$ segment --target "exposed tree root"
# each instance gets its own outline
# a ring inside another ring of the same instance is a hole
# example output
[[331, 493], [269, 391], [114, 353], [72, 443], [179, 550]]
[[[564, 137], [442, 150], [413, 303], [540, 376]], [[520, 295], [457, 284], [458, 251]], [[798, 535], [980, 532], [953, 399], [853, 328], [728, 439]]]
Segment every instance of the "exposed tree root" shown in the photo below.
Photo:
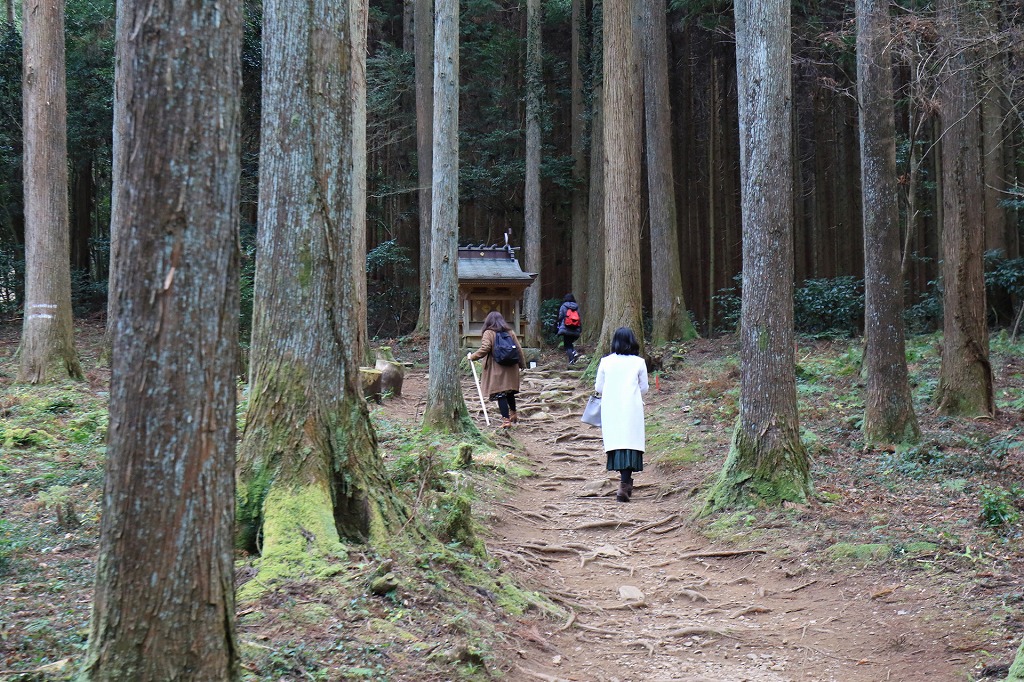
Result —
[[751, 554], [763, 554], [767, 553], [767, 549], [750, 549], [746, 550], [719, 550], [699, 552], [692, 552], [681, 555], [679, 559], [705, 558], [741, 556]]

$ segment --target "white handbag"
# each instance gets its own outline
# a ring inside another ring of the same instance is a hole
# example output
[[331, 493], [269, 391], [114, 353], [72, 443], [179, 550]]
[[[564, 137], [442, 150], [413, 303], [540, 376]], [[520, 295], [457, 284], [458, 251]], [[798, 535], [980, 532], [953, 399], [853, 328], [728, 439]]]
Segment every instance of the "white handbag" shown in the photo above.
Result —
[[601, 397], [595, 394], [590, 396], [581, 417], [581, 421], [588, 424], [599, 427], [601, 426]]

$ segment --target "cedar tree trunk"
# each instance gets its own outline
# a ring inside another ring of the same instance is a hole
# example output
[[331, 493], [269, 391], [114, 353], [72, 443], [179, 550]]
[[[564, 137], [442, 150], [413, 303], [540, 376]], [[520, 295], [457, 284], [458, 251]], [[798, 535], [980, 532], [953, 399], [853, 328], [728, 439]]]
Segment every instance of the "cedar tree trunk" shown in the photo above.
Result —
[[238, 679], [233, 582], [234, 471], [236, 432], [236, 366], [238, 317], [239, 115], [242, 21], [240, 1], [212, 4], [196, 0], [159, 4], [122, 0], [118, 4], [119, 81], [132, 96], [125, 101], [116, 157], [124, 160], [117, 191], [119, 232], [123, 237], [115, 306], [108, 443], [98, 565], [88, 653], [81, 679], [91, 682], [146, 682], [231, 680]]
[[791, 130], [790, 7], [788, 0], [737, 0], [735, 7], [736, 23], [741, 165], [741, 204], [743, 223], [743, 267], [741, 337], [741, 386], [739, 420], [723, 470], [708, 499], [707, 510], [757, 503], [805, 502], [811, 491], [810, 460], [800, 439], [796, 398], [793, 320], [793, 191]]

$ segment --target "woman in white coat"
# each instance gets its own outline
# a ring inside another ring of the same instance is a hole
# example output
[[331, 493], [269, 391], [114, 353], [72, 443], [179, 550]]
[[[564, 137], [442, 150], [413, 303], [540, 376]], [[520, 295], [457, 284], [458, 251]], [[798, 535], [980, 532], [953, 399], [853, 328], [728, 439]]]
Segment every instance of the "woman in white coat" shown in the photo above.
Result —
[[607, 454], [607, 471], [620, 471], [620, 481], [616, 497], [619, 502], [629, 502], [633, 487], [632, 472], [643, 470], [643, 454], [646, 448], [642, 393], [646, 393], [649, 387], [645, 360], [639, 356], [639, 344], [632, 330], [622, 326], [614, 334], [611, 346], [612, 354], [601, 359], [597, 372], [595, 390], [602, 395], [601, 406], [601, 425], [604, 449]]

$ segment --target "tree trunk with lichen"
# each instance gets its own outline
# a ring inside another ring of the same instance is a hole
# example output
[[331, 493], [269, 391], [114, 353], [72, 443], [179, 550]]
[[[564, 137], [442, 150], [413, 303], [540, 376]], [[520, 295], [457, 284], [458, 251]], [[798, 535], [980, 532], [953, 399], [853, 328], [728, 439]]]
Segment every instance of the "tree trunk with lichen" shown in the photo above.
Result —
[[415, 79], [418, 204], [419, 226], [419, 310], [414, 335], [425, 335], [429, 332], [430, 312], [431, 213], [433, 94], [433, 36], [434, 28], [432, 0], [414, 0], [414, 57]]
[[23, 320], [18, 381], [36, 384], [63, 377], [84, 378], [75, 346], [71, 302], [68, 188], [64, 30], [64, 3], [39, 0], [26, 0], [23, 6], [24, 33], [23, 50], [24, 57], [23, 78], [25, 254], [25, 306]]
[[864, 232], [865, 276], [865, 324], [867, 384], [863, 431], [867, 441], [890, 443], [917, 442], [920, 433], [912, 403], [905, 352], [903, 321], [903, 287], [901, 274], [896, 165], [895, 124], [893, 108], [891, 55], [889, 49], [892, 37], [888, 0], [858, 0], [856, 5], [857, 25], [857, 87], [860, 111], [861, 181]]
[[432, 212], [429, 377], [427, 401], [423, 418], [425, 426], [443, 432], [461, 432], [474, 430], [461, 390], [459, 367], [461, 361], [458, 338], [458, 204], [459, 36], [459, 6], [457, 0], [438, 0], [435, 5], [435, 29]]
[[980, 148], [981, 122], [971, 67], [972, 55], [965, 47], [977, 18], [973, 10], [957, 0], [945, 0], [938, 5], [941, 38], [947, 58], [940, 89], [942, 103], [941, 168], [942, 233], [943, 343], [939, 381], [935, 401], [941, 414], [972, 417], [993, 415], [995, 411], [993, 380], [990, 363], [983, 264], [985, 230], [982, 209], [984, 202]]
[[263, 55], [264, 61], [259, 218], [251, 355], [250, 399], [239, 459], [238, 524], [240, 544], [260, 552], [260, 583], [330, 572], [330, 562], [341, 554], [342, 540], [371, 541], [384, 537], [397, 508], [386, 481], [359, 378], [360, 280], [364, 275], [365, 244], [360, 244], [359, 225], [365, 200], [364, 110], [360, 105], [365, 87], [365, 45], [367, 6], [363, 0], [345, 2], [270, 0], [264, 3]]
[[541, 191], [540, 182], [541, 160], [541, 97], [543, 92], [541, 42], [541, 0], [527, 0], [527, 13], [526, 44], [527, 56], [526, 81], [525, 172], [524, 213], [525, 233], [524, 264], [527, 270], [537, 273], [536, 278], [524, 293], [524, 310], [526, 321], [524, 344], [528, 346], [537, 347], [541, 345], [541, 331], [540, 314], [542, 281], [541, 244]]
[[666, 0], [638, 0], [641, 10], [643, 61], [643, 94], [645, 121], [647, 176], [650, 221], [652, 298], [652, 343], [662, 344], [672, 340], [688, 340], [698, 337], [685, 303], [683, 292], [677, 219], [669, 94]]
[[134, 97], [121, 101], [115, 157], [119, 159], [115, 222], [122, 244], [114, 304], [109, 430], [96, 583], [88, 651], [79, 679], [85, 682], [147, 682], [233, 680], [238, 678], [233, 579], [234, 470], [236, 435], [236, 363], [239, 304], [239, 154], [242, 18], [240, 2], [212, 4], [195, 0], [157, 4], [120, 1], [117, 10], [117, 82]]
[[603, 76], [604, 262], [604, 306], [601, 332], [594, 349], [594, 359], [609, 352], [612, 337], [616, 328], [627, 327], [632, 329], [643, 348], [642, 290], [640, 272], [640, 218], [642, 127], [642, 109], [637, 106], [642, 92], [641, 74], [633, 22], [634, 0], [604, 4]]
[[741, 156], [741, 206], [743, 222], [743, 266], [741, 340], [741, 384], [739, 417], [731, 448], [719, 478], [708, 497], [706, 511], [759, 503], [776, 504], [786, 501], [805, 503], [811, 491], [810, 459], [800, 439], [796, 397], [793, 319], [793, 260], [791, 151], [790, 7], [786, 0], [738, 0], [735, 4]]

